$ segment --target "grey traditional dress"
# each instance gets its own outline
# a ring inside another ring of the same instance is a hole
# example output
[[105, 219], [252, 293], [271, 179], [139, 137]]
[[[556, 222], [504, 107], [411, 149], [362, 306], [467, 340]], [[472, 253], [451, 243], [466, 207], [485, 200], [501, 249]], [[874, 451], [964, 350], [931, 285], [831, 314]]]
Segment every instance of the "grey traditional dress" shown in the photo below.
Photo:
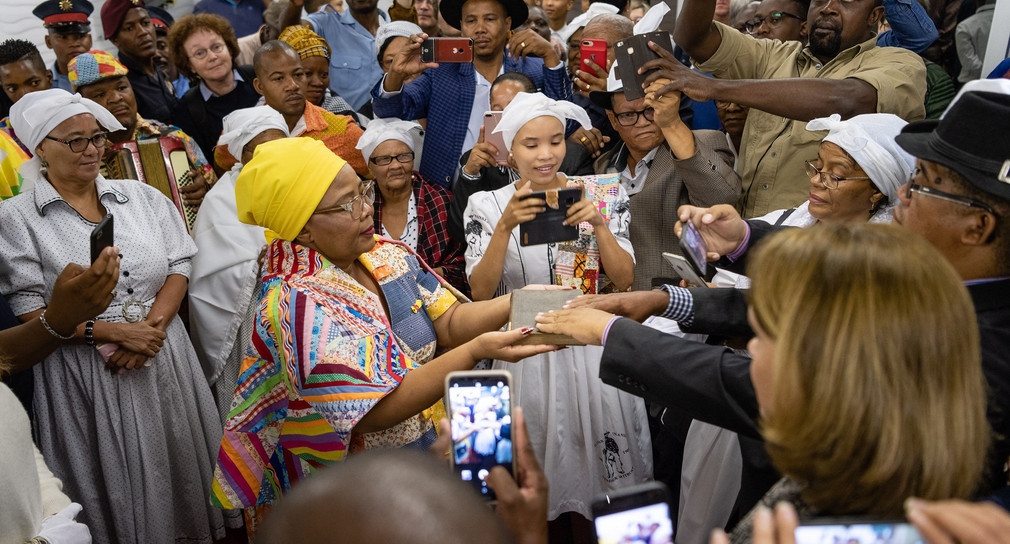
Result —
[[[110, 374], [97, 348], [77, 343], [64, 344], [34, 368], [35, 439], [55, 475], [63, 481], [67, 495], [85, 507], [78, 520], [89, 526], [95, 543], [209, 543], [223, 536], [223, 512], [209, 505], [214, 459], [222, 431], [207, 382], [182, 323], [176, 318], [169, 327], [162, 350], [142, 369]], [[90, 263], [89, 236], [95, 225], [81, 217], [45, 179], [37, 179], [34, 190], [0, 203], [0, 286], [15, 314], [22, 315], [47, 306], [57, 276], [69, 262]], [[144, 316], [170, 274], [188, 275], [195, 248], [171, 202], [154, 188], [133, 180], [107, 180], [100, 176], [96, 181], [100, 201], [115, 218], [115, 245], [121, 249], [120, 277], [113, 302], [99, 320], [125, 323], [125, 307]]]

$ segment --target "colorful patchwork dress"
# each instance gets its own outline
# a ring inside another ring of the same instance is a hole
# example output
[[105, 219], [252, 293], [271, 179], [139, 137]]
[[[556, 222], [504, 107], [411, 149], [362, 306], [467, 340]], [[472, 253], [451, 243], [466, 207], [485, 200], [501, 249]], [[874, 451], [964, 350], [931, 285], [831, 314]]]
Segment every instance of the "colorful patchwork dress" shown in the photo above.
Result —
[[280, 239], [271, 242], [263, 284], [259, 292], [258, 315], [248, 355], [242, 364], [215, 470], [212, 503], [227, 508], [270, 504], [300, 480], [322, 466], [341, 460], [348, 453], [372, 448], [409, 446], [426, 447], [436, 438], [433, 422], [442, 417], [441, 402], [387, 430], [366, 434], [353, 433], [354, 427], [378, 401], [398, 386], [404, 375], [434, 357], [437, 337], [432, 323], [459, 299], [402, 244], [378, 237], [376, 247], [359, 258], [380, 285], [390, 313], [388, 319], [379, 298], [314, 250]]
[[[592, 499], [601, 493], [650, 480], [653, 473], [651, 442], [643, 400], [605, 384], [598, 378], [602, 349], [598, 346], [577, 346], [526, 359], [514, 364], [496, 361], [493, 366], [511, 371], [514, 378], [516, 403], [523, 408], [535, 452], [550, 482], [549, 519], [568, 511], [578, 512], [589, 519]], [[579, 226], [580, 239], [570, 242], [521, 247], [519, 243], [519, 227], [514, 230], [510, 238], [498, 292], [504, 294], [531, 284], [557, 284], [577, 287], [590, 294], [613, 289], [602, 268], [592, 225], [584, 223]], [[466, 270], [468, 277], [483, 256], [495, 227], [516, 190], [515, 183], [494, 191], [476, 193], [470, 197], [464, 216], [464, 229], [467, 237]], [[594, 199], [621, 248], [633, 256], [629, 234], [630, 202], [617, 174], [569, 178], [569, 185], [584, 184], [587, 197]]]

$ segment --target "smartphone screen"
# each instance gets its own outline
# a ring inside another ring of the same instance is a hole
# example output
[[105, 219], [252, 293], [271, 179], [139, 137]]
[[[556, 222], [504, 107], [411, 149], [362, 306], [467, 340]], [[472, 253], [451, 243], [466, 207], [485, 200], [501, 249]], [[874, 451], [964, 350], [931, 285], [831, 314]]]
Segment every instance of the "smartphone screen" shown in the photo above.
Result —
[[852, 522], [842, 523], [837, 520], [824, 520], [823, 524], [819, 523], [799, 526], [795, 531], [796, 544], [833, 544], [837, 543], [850, 544], [920, 544], [925, 542], [916, 529], [907, 523], [899, 522]]
[[503, 466], [514, 475], [513, 460], [511, 393], [511, 375], [506, 371], [469, 371], [450, 373], [447, 379], [445, 400], [451, 423], [452, 452], [451, 456], [453, 469], [459, 478], [488, 500], [495, 500], [494, 492], [486, 485], [486, 478], [495, 465]]
[[681, 234], [680, 243], [684, 256], [694, 267], [697, 273], [702, 276], [706, 273], [707, 263], [706, 255], [707, 251], [705, 243], [700, 234], [691, 222], [685, 222], [683, 226]]
[[668, 544], [673, 542], [673, 525], [671, 520], [667, 488], [660, 483], [652, 482], [629, 488], [595, 501], [593, 505], [594, 523], [598, 544], [614, 544], [630, 542], [644, 542], [652, 544]]

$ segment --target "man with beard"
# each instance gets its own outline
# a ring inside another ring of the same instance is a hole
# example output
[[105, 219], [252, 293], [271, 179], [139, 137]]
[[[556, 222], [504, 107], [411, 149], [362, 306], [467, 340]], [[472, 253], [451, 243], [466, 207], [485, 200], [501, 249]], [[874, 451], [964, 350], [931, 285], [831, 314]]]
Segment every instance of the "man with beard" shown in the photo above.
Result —
[[[473, 63], [421, 63], [420, 48], [426, 34], [412, 36], [412, 42], [395, 57], [387, 74], [373, 91], [373, 110], [378, 117], [395, 117], [406, 120], [427, 118], [424, 153], [418, 170], [425, 178], [448, 188], [458, 161], [464, 150], [472, 149], [478, 141], [484, 113], [490, 110], [490, 89], [494, 80], [502, 73], [516, 71], [528, 75], [545, 95], [556, 100], [571, 100], [571, 83], [561, 59], [548, 41], [531, 29], [519, 30], [510, 39], [509, 30], [518, 28], [528, 17], [528, 8], [522, 0], [441, 0], [441, 14], [448, 24], [461, 30], [463, 36], [473, 39]], [[404, 85], [405, 79], [420, 72], [416, 80]]]
[[51, 69], [53, 76], [53, 86], [71, 92], [71, 86], [67, 75], [69, 61], [78, 55], [90, 49], [92, 45], [91, 26], [88, 18], [94, 9], [91, 3], [86, 0], [48, 0], [38, 5], [33, 11], [34, 15], [42, 20], [47, 31], [45, 38], [46, 46], [53, 50], [57, 58]]
[[118, 60], [129, 70], [128, 77], [135, 95], [139, 113], [144, 118], [157, 120], [170, 125], [173, 121], [172, 113], [178, 102], [174, 90], [164, 74], [154, 63], [157, 55], [156, 36], [154, 26], [142, 0], [108, 0], [101, 8], [101, 17], [105, 35], [119, 50]]
[[[358, 175], [368, 177], [369, 173], [365, 161], [356, 145], [363, 131], [350, 116], [333, 114], [307, 101], [305, 94], [306, 74], [297, 51], [287, 43], [275, 40], [262, 46], [253, 58], [256, 77], [253, 82], [254, 87], [264, 98], [266, 105], [282, 114], [293, 137], [302, 136], [320, 140], [334, 153], [348, 162]], [[215, 151], [217, 164], [229, 170], [238, 157], [231, 158], [224, 154], [221, 145]]]
[[[325, 40], [333, 51], [330, 60], [330, 90], [343, 98], [357, 111], [369, 101], [369, 91], [384, 74], [374, 54], [375, 35], [379, 27], [389, 22], [390, 18], [385, 12], [377, 8], [377, 0], [347, 0], [348, 9], [343, 12], [320, 10], [307, 16], [302, 22]], [[281, 28], [297, 24], [305, 0], [291, 0], [282, 18]]]
[[686, 0], [675, 25], [674, 40], [697, 61], [696, 67], [717, 77], [709, 78], [690, 71], [670, 55], [660, 51], [662, 59], [643, 64], [642, 71], [660, 67], [648, 80], [664, 77], [673, 81], [658, 94], [677, 89], [693, 99], [730, 101], [751, 108], [742, 138], [738, 165], [744, 190], [738, 206], [746, 217], [759, 216], [776, 209], [793, 207], [806, 200], [809, 182], [803, 171], [803, 161], [817, 154], [818, 136], [803, 129], [807, 120], [839, 113], [844, 119], [862, 113], [893, 113], [909, 121], [923, 119], [926, 86], [925, 66], [919, 57], [905, 49], [876, 46], [875, 30], [884, 10], [879, 0], [813, 0], [806, 14], [808, 41], [805, 47], [800, 43], [753, 39], [713, 20], [714, 0]]

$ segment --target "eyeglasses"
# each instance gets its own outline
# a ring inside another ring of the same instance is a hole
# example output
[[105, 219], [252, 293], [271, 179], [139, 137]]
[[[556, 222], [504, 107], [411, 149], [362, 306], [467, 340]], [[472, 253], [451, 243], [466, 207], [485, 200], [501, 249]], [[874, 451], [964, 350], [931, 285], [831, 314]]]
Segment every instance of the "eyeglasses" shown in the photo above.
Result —
[[749, 34], [754, 34], [761, 25], [766, 22], [771, 26], [779, 26], [785, 17], [793, 18], [801, 21], [805, 21], [804, 17], [781, 11], [772, 11], [766, 18], [756, 17], [744, 23], [745, 30]]
[[[998, 218], [999, 216], [991, 207], [984, 203], [970, 198], [952, 194], [930, 187], [923, 186], [909, 181], [907, 184], [906, 195], [906, 199], [910, 199], [913, 192], [959, 204], [965, 206], [978, 208], [988, 212]], [[913, 176], [918, 175], [918, 168]]]
[[67, 145], [73, 153], [81, 153], [85, 151], [90, 143], [94, 145], [96, 149], [101, 149], [107, 142], [107, 133], [99, 133], [89, 138], [80, 137], [69, 140], [65, 140], [49, 136], [45, 136], [46, 139], [52, 140]]
[[615, 114], [619, 124], [623, 126], [633, 126], [637, 124], [640, 116], [644, 117], [647, 121], [652, 122], [654, 119], [654, 109], [650, 107], [643, 110], [619, 113]]
[[840, 182], [847, 180], [870, 180], [870, 177], [850, 177], [844, 178], [825, 171], [820, 171], [816, 165], [810, 159], [803, 162], [805, 172], [810, 179], [817, 176], [819, 181], [826, 189], [834, 190], [838, 189]]
[[373, 157], [369, 160], [374, 164], [380, 166], [385, 166], [390, 164], [394, 158], [400, 163], [408, 163], [414, 160], [414, 153], [411, 151], [395, 155], [390, 155]]
[[189, 55], [191, 59], [198, 60], [204, 60], [207, 56], [209, 52], [219, 55], [226, 50], [226, 43], [218, 42], [213, 44], [207, 49], [200, 49]]
[[352, 219], [357, 220], [361, 218], [365, 204], [374, 207], [375, 187], [374, 181], [368, 180], [362, 182], [360, 195], [354, 197], [346, 203], [333, 206], [333, 207], [317, 210], [312, 215], [320, 214], [337, 213], [343, 211], [351, 214]]

